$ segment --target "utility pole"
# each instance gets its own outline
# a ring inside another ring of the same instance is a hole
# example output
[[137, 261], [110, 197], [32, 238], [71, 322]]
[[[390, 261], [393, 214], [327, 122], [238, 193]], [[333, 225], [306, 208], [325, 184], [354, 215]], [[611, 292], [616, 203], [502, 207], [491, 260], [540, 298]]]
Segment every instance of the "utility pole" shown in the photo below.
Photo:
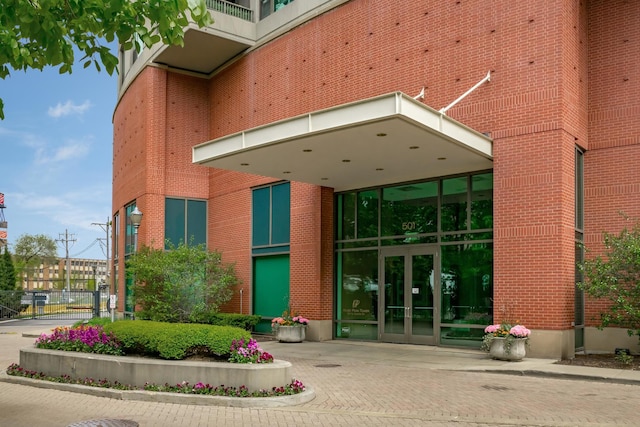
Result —
[[[97, 225], [101, 227], [106, 234], [105, 242], [106, 250], [106, 283], [108, 287], [109, 291], [109, 297], [110, 299], [109, 304], [111, 304], [112, 294], [115, 297], [117, 290], [111, 288], [111, 278], [110, 255], [109, 248], [110, 234], [110, 230], [111, 222], [108, 216], [105, 223], [92, 223], [92, 225]], [[115, 308], [110, 308], [111, 314], [111, 321], [113, 322], [115, 319]], [[94, 277], [95, 279], [95, 272]]]
[[[109, 239], [110, 241], [110, 230], [111, 222], [108, 217], [105, 223], [93, 223], [90, 225], [96, 225], [100, 227], [106, 234], [105, 242], [106, 250], [106, 283], [109, 287], [110, 293], [115, 294], [115, 288], [112, 292], [110, 282], [111, 273], [110, 264]], [[101, 238], [97, 240], [102, 240]]]
[[[70, 280], [71, 270], [69, 254], [69, 242], [75, 243], [77, 239], [75, 239], [73, 234], [70, 236], [67, 229], [65, 229], [64, 238], [62, 233], [59, 234], [60, 238], [55, 241], [60, 242], [64, 242], [66, 255], [65, 254], [66, 262], [66, 288], [67, 292], [70, 292]], [[66, 298], [70, 297], [69, 293]]]

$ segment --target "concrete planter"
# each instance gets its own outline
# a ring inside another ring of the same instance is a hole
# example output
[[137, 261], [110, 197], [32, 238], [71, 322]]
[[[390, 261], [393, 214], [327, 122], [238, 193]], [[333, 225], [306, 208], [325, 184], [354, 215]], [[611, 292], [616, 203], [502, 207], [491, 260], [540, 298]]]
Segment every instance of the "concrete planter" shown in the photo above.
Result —
[[526, 338], [513, 338], [509, 340], [509, 345], [507, 345], [507, 338], [496, 337], [492, 339], [490, 346], [489, 353], [493, 359], [509, 361], [520, 361], [526, 356]]
[[65, 374], [75, 378], [107, 379], [112, 382], [117, 381], [121, 383], [141, 387], [146, 383], [163, 384], [178, 384], [185, 381], [194, 384], [200, 382], [214, 386], [220, 385], [238, 387], [244, 385], [252, 391], [284, 386], [292, 381], [292, 366], [290, 362], [278, 360], [268, 364], [240, 364], [221, 362], [189, 361], [171, 361], [148, 358], [103, 355], [33, 348], [20, 349], [20, 366], [25, 369], [44, 373], [49, 376], [61, 376]]
[[275, 328], [275, 335], [276, 339], [280, 342], [293, 343], [299, 343], [305, 340], [306, 330], [306, 326], [284, 326], [280, 325]]

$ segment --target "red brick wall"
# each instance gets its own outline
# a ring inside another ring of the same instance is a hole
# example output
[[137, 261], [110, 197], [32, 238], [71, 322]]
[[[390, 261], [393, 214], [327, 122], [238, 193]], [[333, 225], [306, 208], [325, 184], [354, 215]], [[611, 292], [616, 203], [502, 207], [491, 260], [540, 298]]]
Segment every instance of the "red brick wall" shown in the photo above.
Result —
[[[561, 2], [510, 2], [508, 7], [485, 7], [484, 2], [409, 2], [398, 8], [397, 4], [379, 1], [353, 1], [331, 11], [251, 53], [211, 80], [211, 136], [216, 137], [295, 115], [355, 100], [398, 90], [414, 95], [425, 85], [425, 103], [436, 108], [446, 106], [492, 70], [492, 80], [449, 111], [451, 116], [480, 131], [490, 131], [495, 140], [496, 226], [503, 228], [496, 236], [496, 305], [516, 306], [509, 311], [531, 326], [552, 329], [569, 329], [573, 314], [573, 151], [576, 138], [586, 140], [586, 83], [579, 80], [584, 77], [585, 51], [579, 48], [580, 38], [586, 35], [584, 10]], [[304, 294], [306, 280], [317, 280], [316, 270], [298, 277], [298, 259], [307, 257], [292, 252], [292, 288]], [[307, 235], [307, 242], [315, 242], [318, 233]], [[292, 232], [298, 226], [292, 221]]]
[[[624, 227], [630, 226], [618, 212], [636, 218], [640, 217], [640, 170], [638, 161], [640, 157], [640, 84], [640, 27], [638, 19], [640, 15], [640, 1], [620, 1], [592, 0], [588, 2], [589, 14], [589, 148], [585, 155], [585, 243], [589, 251], [587, 256], [595, 256], [603, 249], [602, 232], [617, 233]], [[587, 299], [586, 322], [590, 325], [597, 325], [600, 311], [606, 307], [606, 302]]]
[[[590, 149], [586, 156], [586, 240], [590, 243], [610, 221], [611, 213], [622, 207], [638, 213], [638, 173], [631, 163], [638, 150], [638, 84], [638, 31], [631, 18], [638, 15], [638, 2], [618, 2], [614, 8], [606, 1], [540, 1], [487, 3], [481, 0], [404, 2], [402, 7], [389, 1], [354, 0], [330, 11], [251, 52], [208, 81], [148, 68], [131, 86], [119, 104], [114, 117], [114, 210], [136, 197], [145, 215], [140, 238], [146, 242], [162, 238], [163, 216], [150, 213], [162, 206], [164, 195], [209, 197], [209, 247], [223, 250], [225, 261], [234, 262], [244, 283], [244, 312], [251, 302], [251, 187], [272, 181], [268, 178], [190, 165], [190, 147], [201, 142], [291, 116], [397, 90], [414, 96], [425, 86], [425, 103], [437, 109], [448, 105], [492, 70], [492, 78], [447, 113], [480, 132], [490, 132], [494, 140], [495, 307], [499, 316], [501, 306], [532, 328], [569, 329], [573, 316], [574, 252], [574, 145]], [[292, 299], [315, 318], [332, 318], [332, 190], [292, 183], [291, 262]], [[228, 307], [239, 311], [240, 301], [238, 292]], [[141, 174], [145, 185], [129, 185]]]
[[[203, 141], [208, 131], [208, 84], [204, 80], [172, 73], [156, 68], [148, 67], [140, 74], [121, 99], [114, 115], [114, 145], [113, 210], [120, 213], [121, 221], [120, 237], [118, 252], [123, 259], [124, 255], [126, 217], [123, 207], [134, 200], [144, 215], [139, 230], [139, 243], [156, 247], [164, 247], [164, 216], [165, 196], [174, 196], [206, 199], [208, 195], [208, 169], [191, 163], [191, 149], [195, 141]], [[124, 269], [119, 270], [120, 295], [124, 295]]]

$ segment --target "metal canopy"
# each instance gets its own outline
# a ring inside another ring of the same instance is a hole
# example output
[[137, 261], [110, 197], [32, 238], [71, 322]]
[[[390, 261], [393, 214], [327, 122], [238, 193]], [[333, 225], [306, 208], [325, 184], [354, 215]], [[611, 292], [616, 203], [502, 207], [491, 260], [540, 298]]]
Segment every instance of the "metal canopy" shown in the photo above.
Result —
[[199, 144], [193, 148], [193, 162], [212, 167], [331, 187], [337, 192], [488, 169], [492, 169], [492, 142], [490, 138], [473, 130], [400, 92], [395, 92], [279, 121]]

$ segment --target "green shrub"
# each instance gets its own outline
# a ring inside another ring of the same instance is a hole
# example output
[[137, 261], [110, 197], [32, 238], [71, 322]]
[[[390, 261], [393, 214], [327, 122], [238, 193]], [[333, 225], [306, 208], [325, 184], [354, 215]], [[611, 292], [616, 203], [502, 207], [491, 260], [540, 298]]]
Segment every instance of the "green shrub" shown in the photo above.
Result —
[[113, 332], [121, 343], [125, 354], [138, 354], [167, 359], [183, 359], [192, 355], [201, 354], [228, 359], [233, 340], [250, 339], [250, 333], [243, 329], [229, 326], [224, 326], [193, 324], [179, 324], [137, 320], [133, 321], [119, 321], [105, 325], [105, 331]]
[[129, 278], [134, 279], [134, 303], [141, 309], [136, 312], [137, 318], [162, 322], [199, 323], [197, 319], [209, 312], [215, 312], [232, 297], [234, 287], [240, 283], [233, 265], [222, 263], [222, 253], [215, 251], [209, 252], [205, 245], [187, 245], [181, 242], [177, 247], [167, 242], [167, 250], [142, 246], [127, 262], [127, 273]]
[[236, 313], [205, 313], [201, 318], [197, 319], [197, 323], [202, 323], [221, 326], [231, 326], [241, 328], [250, 331], [256, 326], [261, 319], [261, 316], [257, 315], [248, 315]]
[[72, 328], [77, 328], [84, 325], [95, 326], [104, 326], [111, 323], [111, 319], [108, 317], [93, 317], [93, 318], [86, 320], [82, 320], [75, 322], [72, 326]]

